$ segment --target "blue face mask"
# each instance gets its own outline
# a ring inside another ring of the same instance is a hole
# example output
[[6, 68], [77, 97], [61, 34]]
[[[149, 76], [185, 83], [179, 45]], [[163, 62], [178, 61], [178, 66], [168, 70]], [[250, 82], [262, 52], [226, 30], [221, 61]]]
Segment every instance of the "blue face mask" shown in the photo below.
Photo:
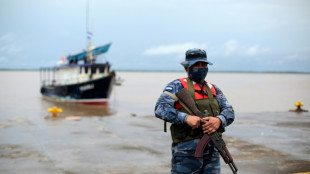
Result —
[[205, 78], [208, 72], [208, 68], [190, 68], [188, 74], [189, 72], [189, 77], [194, 81], [198, 83], [201, 83]]

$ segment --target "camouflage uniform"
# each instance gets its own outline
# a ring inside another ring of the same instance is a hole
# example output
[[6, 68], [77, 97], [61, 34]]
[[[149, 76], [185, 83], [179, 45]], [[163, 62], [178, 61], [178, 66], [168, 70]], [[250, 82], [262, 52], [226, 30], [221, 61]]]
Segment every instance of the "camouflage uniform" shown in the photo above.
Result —
[[171, 160], [172, 166], [171, 173], [174, 174], [220, 174], [220, 160], [219, 153], [217, 152], [213, 152], [212, 155], [205, 155], [204, 158], [198, 158], [191, 156], [173, 156], [172, 161]]
[[[193, 140], [177, 143], [172, 143], [172, 161], [171, 159], [172, 165], [171, 173], [220, 173], [220, 161], [219, 154], [214, 145], [210, 142], [204, 152], [204, 158], [195, 158], [194, 156], [195, 150], [200, 139], [195, 139]], [[163, 93], [159, 98], [156, 104], [155, 109], [155, 113], [156, 117], [169, 122], [173, 124], [181, 124], [185, 122], [187, 114], [182, 112], [174, 108], [175, 100], [167, 94]], [[213, 84], [216, 91], [216, 98], [219, 104], [221, 112], [217, 117], [221, 120], [221, 125], [223, 128], [231, 124], [234, 120], [234, 111], [231, 105], [228, 103], [226, 98], [222, 92], [217, 86]], [[174, 94], [183, 88], [182, 83], [178, 79], [173, 81], [166, 86], [164, 90]]]

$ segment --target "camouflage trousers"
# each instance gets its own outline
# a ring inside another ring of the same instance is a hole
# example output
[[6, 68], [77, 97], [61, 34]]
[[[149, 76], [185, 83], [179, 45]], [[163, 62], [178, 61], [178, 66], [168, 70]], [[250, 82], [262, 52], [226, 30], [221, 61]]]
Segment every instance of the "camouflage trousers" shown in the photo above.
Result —
[[206, 155], [202, 158], [196, 158], [192, 156], [173, 156], [172, 159], [172, 165], [171, 174], [220, 174], [221, 169], [220, 166], [220, 161], [219, 152], [215, 151], [210, 155]]

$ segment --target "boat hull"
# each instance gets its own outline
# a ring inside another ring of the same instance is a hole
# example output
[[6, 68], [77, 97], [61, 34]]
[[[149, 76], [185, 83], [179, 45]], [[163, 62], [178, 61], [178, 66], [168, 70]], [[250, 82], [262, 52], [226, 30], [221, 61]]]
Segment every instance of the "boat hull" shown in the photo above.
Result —
[[41, 93], [44, 97], [44, 98], [58, 102], [78, 103], [89, 104], [106, 104], [108, 103], [108, 99], [111, 93], [113, 84], [115, 83], [115, 79], [114, 76], [110, 75], [111, 76], [108, 76], [93, 80], [90, 80], [86, 82], [75, 84], [66, 85], [52, 86], [54, 85], [45, 86], [41, 87]]

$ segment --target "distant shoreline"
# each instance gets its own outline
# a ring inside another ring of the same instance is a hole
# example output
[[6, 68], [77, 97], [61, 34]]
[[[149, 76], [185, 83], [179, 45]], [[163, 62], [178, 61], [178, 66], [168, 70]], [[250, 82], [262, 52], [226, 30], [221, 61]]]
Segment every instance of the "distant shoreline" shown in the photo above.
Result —
[[[267, 73], [274, 74], [310, 74], [310, 72], [306, 72], [290, 71], [209, 71], [212, 73], [255, 73], [253, 74], [260, 73], [264, 73], [269, 74]], [[118, 72], [185, 72], [182, 70], [132, 70], [121, 69], [117, 70], [114, 71]], [[2, 68], [0, 71], [39, 71], [39, 69], [8, 69]]]
[[[209, 70], [210, 73], [264, 73], [281, 74], [310, 74], [310, 72], [305, 72], [289, 71], [211, 71]], [[185, 72], [182, 70], [169, 70], [171, 71], [165, 70], [117, 70], [115, 71], [122, 72]]]

